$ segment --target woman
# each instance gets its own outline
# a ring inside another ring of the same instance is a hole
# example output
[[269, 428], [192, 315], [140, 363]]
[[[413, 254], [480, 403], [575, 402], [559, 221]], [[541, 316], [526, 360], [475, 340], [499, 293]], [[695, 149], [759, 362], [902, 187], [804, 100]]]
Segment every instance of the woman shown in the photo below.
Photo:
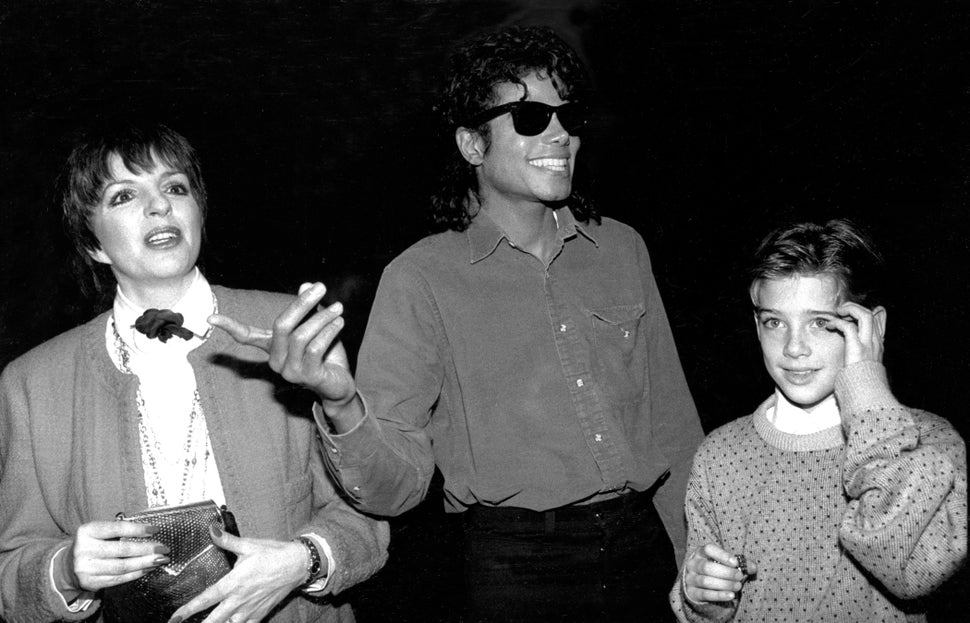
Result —
[[[263, 351], [238, 344], [225, 333], [209, 330], [208, 316], [224, 312], [258, 326], [271, 322], [293, 297], [210, 286], [197, 267], [207, 199], [196, 153], [181, 135], [161, 125], [146, 128], [126, 127], [88, 136], [70, 155], [63, 205], [65, 221], [77, 249], [103, 287], [106, 266], [116, 292], [111, 310], [41, 345], [8, 365], [0, 379], [0, 613], [9, 623], [89, 619], [99, 608], [104, 589], [130, 582], [169, 562], [167, 547], [151, 540], [152, 527], [114, 519], [116, 513], [210, 499], [234, 512], [241, 538], [214, 528], [212, 542], [237, 556], [233, 571], [174, 613], [173, 622], [215, 606], [206, 621], [352, 621], [351, 608], [321, 599], [371, 576], [386, 561], [387, 525], [360, 515], [341, 502], [328, 480], [316, 444], [309, 394], [290, 386], [269, 370]], [[184, 325], [158, 329], [168, 312], [151, 327], [152, 308], [181, 313]], [[330, 356], [346, 361], [339, 347]]]

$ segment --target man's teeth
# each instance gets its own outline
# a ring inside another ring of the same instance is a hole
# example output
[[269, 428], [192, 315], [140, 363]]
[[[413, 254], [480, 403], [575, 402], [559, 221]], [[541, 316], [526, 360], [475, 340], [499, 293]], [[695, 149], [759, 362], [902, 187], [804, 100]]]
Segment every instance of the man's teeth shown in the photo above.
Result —
[[560, 171], [564, 171], [567, 170], [568, 163], [568, 159], [543, 158], [541, 159], [530, 160], [530, 164], [542, 168], [547, 168]]

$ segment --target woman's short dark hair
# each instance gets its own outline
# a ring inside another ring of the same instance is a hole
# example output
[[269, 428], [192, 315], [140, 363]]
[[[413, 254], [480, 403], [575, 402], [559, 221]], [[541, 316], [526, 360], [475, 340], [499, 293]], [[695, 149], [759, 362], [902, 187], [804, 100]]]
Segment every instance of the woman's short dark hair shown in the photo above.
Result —
[[784, 278], [800, 275], [830, 275], [836, 279], [840, 298], [870, 308], [881, 304], [884, 260], [868, 234], [852, 222], [844, 219], [834, 219], [822, 224], [807, 222], [782, 227], [770, 233], [761, 243], [756, 252], [749, 272], [752, 295], [760, 280]]
[[192, 194], [198, 205], [204, 222], [207, 204], [205, 187], [197, 154], [186, 138], [163, 124], [112, 123], [101, 126], [89, 128], [76, 143], [68, 158], [63, 176], [62, 218], [66, 232], [75, 250], [75, 266], [86, 294], [100, 296], [113, 295], [114, 279], [109, 268], [91, 258], [89, 252], [98, 250], [100, 245], [91, 226], [90, 218], [95, 207], [100, 203], [104, 187], [110, 180], [109, 159], [114, 155], [119, 156], [125, 167], [134, 172], [150, 171], [157, 161], [183, 173], [187, 176]]
[[[449, 75], [444, 89], [435, 108], [443, 123], [443, 131], [450, 137], [474, 116], [494, 104], [496, 86], [505, 83], [524, 85], [523, 79], [532, 73], [551, 78], [559, 95], [563, 100], [585, 102], [590, 97], [586, 71], [576, 52], [551, 29], [537, 26], [517, 26], [479, 36], [462, 45], [452, 54]], [[437, 190], [432, 197], [433, 216], [437, 225], [458, 231], [465, 230], [475, 215], [468, 210], [477, 203], [477, 180], [474, 167], [465, 160], [457, 150], [453, 150]], [[582, 193], [574, 190], [566, 202], [580, 221], [599, 220], [595, 207]], [[474, 128], [488, 144], [489, 137], [487, 122]]]

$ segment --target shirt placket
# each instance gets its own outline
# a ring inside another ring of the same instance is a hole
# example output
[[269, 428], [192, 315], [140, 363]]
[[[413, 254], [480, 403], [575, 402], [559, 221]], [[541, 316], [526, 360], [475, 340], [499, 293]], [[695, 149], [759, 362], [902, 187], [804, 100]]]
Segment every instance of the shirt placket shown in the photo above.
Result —
[[570, 313], [570, 307], [556, 295], [556, 278], [546, 269], [544, 283], [545, 295], [560, 363], [586, 444], [599, 470], [604, 485], [603, 492], [621, 489], [625, 484], [626, 479], [623, 473], [620, 451], [612, 428], [609, 424], [609, 412], [592, 372], [589, 352], [579, 323], [582, 319], [581, 313]]

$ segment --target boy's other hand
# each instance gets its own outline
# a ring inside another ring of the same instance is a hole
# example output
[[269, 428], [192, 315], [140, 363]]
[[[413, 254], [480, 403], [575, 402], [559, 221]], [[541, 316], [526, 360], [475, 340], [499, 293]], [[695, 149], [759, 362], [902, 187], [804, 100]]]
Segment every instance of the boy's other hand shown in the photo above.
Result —
[[686, 562], [683, 578], [683, 590], [688, 600], [695, 603], [724, 602], [734, 600], [741, 589], [745, 578], [758, 572], [754, 562], [746, 561], [747, 576], [738, 568], [739, 562], [737, 557], [715, 544], [707, 544], [691, 553]]

